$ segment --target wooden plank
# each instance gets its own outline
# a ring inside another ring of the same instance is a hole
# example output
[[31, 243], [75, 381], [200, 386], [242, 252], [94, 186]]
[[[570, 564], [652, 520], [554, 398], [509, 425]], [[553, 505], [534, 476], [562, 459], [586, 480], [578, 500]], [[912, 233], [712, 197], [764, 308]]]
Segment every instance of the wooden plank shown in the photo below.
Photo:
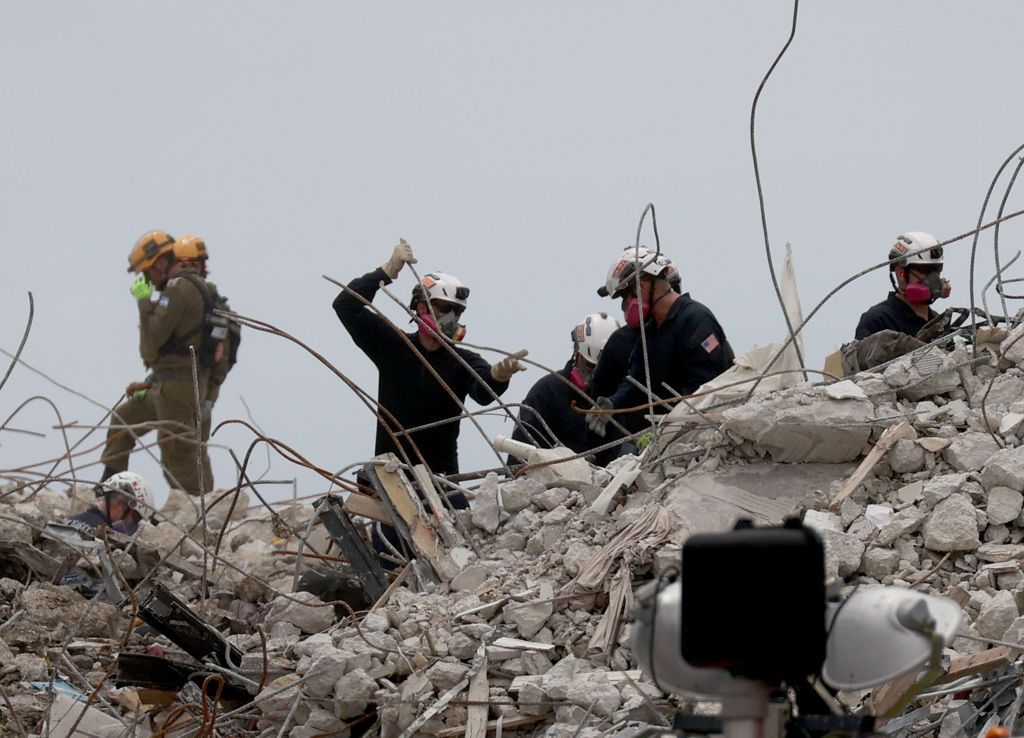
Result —
[[433, 518], [437, 529], [445, 545], [449, 547], [460, 545], [464, 542], [462, 537], [457, 530], [446, 506], [441, 498], [432, 478], [425, 466], [420, 464], [413, 467], [414, 476], [420, 490], [425, 497], [433, 513]]
[[[1015, 661], [1017, 651], [1008, 647], [1001, 646], [972, 655], [958, 658], [951, 663], [949, 669], [932, 683], [929, 688], [953, 682], [962, 678], [1004, 668]], [[913, 687], [920, 673], [919, 669], [891, 681], [876, 690], [872, 698], [873, 713], [878, 716], [887, 714]]]
[[395, 590], [403, 584], [408, 577], [411, 571], [411, 563], [406, 565], [399, 574], [390, 584], [378, 600], [373, 605], [368, 612], [372, 612], [377, 609], [386, 605], [392, 594]]
[[885, 715], [913, 688], [920, 673], [919, 669], [887, 683], [874, 692], [872, 696], [872, 713], [877, 716]]
[[470, 704], [467, 709], [467, 720], [465, 728], [465, 738], [486, 738], [489, 708], [489, 686], [487, 674], [488, 663], [485, 648], [481, 645], [477, 655], [481, 662], [481, 666], [470, 682], [468, 694], [468, 700], [472, 703], [484, 703], [482, 704]]
[[965, 677], [1007, 667], [1016, 660], [1017, 655], [1024, 647], [1016, 650], [1005, 646], [999, 646], [973, 655], [960, 657], [951, 662], [949, 669], [937, 679], [933, 686], [952, 682]]
[[[382, 465], [377, 465], [374, 470], [384, 492], [397, 513], [408, 527], [414, 551], [429, 563], [440, 580], [447, 581], [457, 568], [442, 546], [437, 532], [427, 519], [425, 511], [402, 470], [389, 471]], [[393, 454], [384, 454], [375, 458], [387, 461], [394, 458]]]
[[343, 505], [343, 510], [349, 514], [367, 518], [388, 525], [392, 525], [392, 521], [386, 507], [379, 501], [367, 495], [353, 493], [348, 496]]
[[844, 500], [860, 486], [872, 470], [898, 441], [908, 436], [912, 431], [912, 426], [906, 420], [890, 427], [883, 432], [876, 445], [868, 454], [848, 480], [832, 502], [830, 508], [834, 510], [838, 508]]
[[[627, 677], [635, 681], [639, 681], [642, 677], [642, 672], [638, 669], [626, 671], [598, 672], [588, 673], [588, 678], [602, 678], [611, 684], [618, 684], [627, 681]], [[539, 685], [543, 679], [543, 675], [524, 675], [513, 678], [512, 682], [508, 689], [508, 693], [518, 692], [521, 688], [527, 684]]]
[[495, 640], [492, 645], [497, 647], [523, 650], [544, 651], [550, 651], [556, 648], [554, 644], [528, 641], [509, 637], [503, 637]]
[[[503, 719], [489, 721], [486, 726], [486, 732], [489, 734], [496, 731], [500, 720], [505, 730], [512, 730], [530, 725], [548, 719], [548, 714], [537, 716], [524, 716], [508, 719]], [[442, 730], [437, 733], [438, 738], [457, 738], [463, 734], [464, 729], [463, 725], [458, 727], [448, 728]]]

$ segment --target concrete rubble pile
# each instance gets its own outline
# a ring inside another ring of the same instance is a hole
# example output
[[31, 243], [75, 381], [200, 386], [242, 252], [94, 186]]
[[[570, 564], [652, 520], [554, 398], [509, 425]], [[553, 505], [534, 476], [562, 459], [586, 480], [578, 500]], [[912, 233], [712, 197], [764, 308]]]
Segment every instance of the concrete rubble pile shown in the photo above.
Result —
[[[27, 733], [40, 733], [47, 710], [47, 683], [52, 679], [89, 702], [93, 735], [157, 732], [186, 735], [200, 725], [226, 733], [243, 730], [263, 738], [362, 735], [484, 736], [501, 724], [502, 735], [627, 736], [670, 721], [675, 710], [710, 710], [665, 694], [640, 672], [630, 644], [633, 592], [639, 584], [679, 565], [681, 544], [693, 532], [728, 529], [741, 516], [770, 524], [798, 514], [826, 543], [826, 572], [852, 586], [911, 586], [955, 599], [965, 610], [963, 633], [945, 653], [950, 666], [974, 658], [973, 684], [919, 701], [882, 728], [900, 736], [930, 724], [941, 735], [979, 734], [991, 724], [1011, 725], [1023, 702], [1018, 651], [998, 643], [1024, 641], [1024, 373], [1018, 366], [964, 368], [963, 356], [931, 349], [840, 382], [802, 385], [699, 416], [696, 423], [667, 421], [644, 457], [625, 456], [603, 471], [577, 461], [545, 466], [509, 481], [490, 474], [476, 489], [472, 510], [458, 511], [459, 543], [440, 545], [451, 567], [433, 582], [408, 569], [373, 606], [349, 608], [293, 587], [305, 571], [331, 572], [330, 558], [296, 557], [302, 535], [307, 551], [330, 552], [331, 536], [301, 504], [278, 508], [274, 517], [242, 498], [229, 515], [230, 496], [209, 495], [205, 527], [196, 500], [173, 492], [155, 526], [144, 525], [133, 545], [112, 552], [116, 567], [130, 585], [151, 574], [240, 651], [241, 661], [215, 671], [238, 690], [236, 717], [211, 717], [194, 682], [160, 700], [152, 688], [114, 685], [119, 652], [188, 658], [179, 647], [150, 628], [132, 628], [133, 604], [92, 604], [71, 588], [42, 581], [16, 554], [20, 547], [46, 548], [39, 531], [49, 521], [59, 521], [81, 503], [53, 490], [9, 494], [0, 504], [0, 679], [2, 724], [15, 731], [12, 709]], [[884, 690], [839, 696], [852, 709], [880, 710]], [[210, 595], [200, 598], [205, 557]]]

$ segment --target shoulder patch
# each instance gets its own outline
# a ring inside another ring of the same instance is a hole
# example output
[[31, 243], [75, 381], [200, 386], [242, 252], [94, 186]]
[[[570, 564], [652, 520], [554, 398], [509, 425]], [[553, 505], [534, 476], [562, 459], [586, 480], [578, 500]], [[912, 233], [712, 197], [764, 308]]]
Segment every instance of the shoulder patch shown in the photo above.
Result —
[[160, 310], [165, 310], [169, 307], [170, 303], [170, 297], [164, 293], [160, 297], [157, 303], [156, 308]]
[[700, 345], [709, 354], [715, 351], [721, 344], [713, 333], [703, 340]]

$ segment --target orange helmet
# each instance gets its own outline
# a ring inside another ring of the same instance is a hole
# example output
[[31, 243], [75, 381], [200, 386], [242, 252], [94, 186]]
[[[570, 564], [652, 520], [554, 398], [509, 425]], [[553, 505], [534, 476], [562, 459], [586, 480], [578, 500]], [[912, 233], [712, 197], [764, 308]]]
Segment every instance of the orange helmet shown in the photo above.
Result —
[[128, 273], [141, 273], [153, 266], [159, 257], [174, 250], [175, 239], [167, 233], [159, 230], [153, 230], [145, 233], [137, 240], [130, 253]]
[[205, 242], [201, 237], [194, 235], [184, 235], [175, 240], [174, 247], [174, 253], [177, 260], [182, 261], [193, 261], [204, 260], [208, 258], [208, 251]]

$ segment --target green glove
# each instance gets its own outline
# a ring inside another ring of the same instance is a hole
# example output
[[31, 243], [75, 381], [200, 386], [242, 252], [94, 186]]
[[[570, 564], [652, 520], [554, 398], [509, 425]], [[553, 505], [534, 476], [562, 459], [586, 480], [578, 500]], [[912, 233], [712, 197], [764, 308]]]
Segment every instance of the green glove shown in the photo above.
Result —
[[133, 282], [130, 289], [133, 297], [140, 301], [149, 299], [152, 295], [154, 291], [154, 285], [147, 279], [145, 275], [141, 275]]
[[635, 443], [638, 449], [642, 451], [644, 450], [654, 442], [654, 435], [649, 431], [648, 431], [637, 438]]

